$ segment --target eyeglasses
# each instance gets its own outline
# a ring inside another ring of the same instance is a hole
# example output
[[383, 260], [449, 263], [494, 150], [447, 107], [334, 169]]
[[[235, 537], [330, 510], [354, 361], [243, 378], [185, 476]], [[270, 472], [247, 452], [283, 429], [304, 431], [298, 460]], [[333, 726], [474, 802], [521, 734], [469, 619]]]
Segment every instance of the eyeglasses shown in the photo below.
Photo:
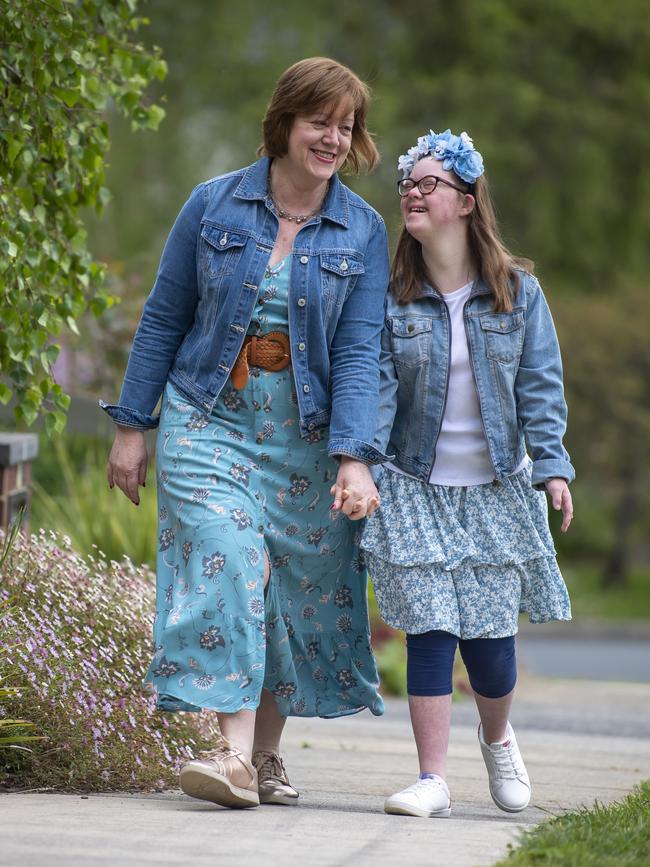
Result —
[[441, 183], [454, 189], [463, 194], [467, 194], [469, 191], [461, 188], [437, 176], [425, 176], [416, 182], [410, 178], [406, 178], [398, 181], [397, 187], [400, 197], [404, 197], [413, 189], [417, 187], [419, 192], [423, 195], [429, 195], [435, 191], [439, 183]]

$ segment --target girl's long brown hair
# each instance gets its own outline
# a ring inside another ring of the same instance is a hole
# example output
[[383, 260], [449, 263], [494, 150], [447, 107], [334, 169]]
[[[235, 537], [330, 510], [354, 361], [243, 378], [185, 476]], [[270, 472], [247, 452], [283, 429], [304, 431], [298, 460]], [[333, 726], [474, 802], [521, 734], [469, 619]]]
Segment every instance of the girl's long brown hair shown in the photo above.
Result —
[[[520, 283], [516, 268], [522, 268], [532, 273], [534, 265], [531, 260], [514, 257], [508, 250], [501, 237], [486, 177], [482, 174], [472, 187], [468, 186], [467, 192], [475, 197], [475, 206], [468, 218], [468, 241], [472, 257], [482, 281], [491, 289], [494, 296], [494, 312], [506, 312], [511, 310], [513, 295]], [[418, 297], [422, 292], [424, 284], [432, 282], [423, 259], [421, 244], [403, 228], [400, 235], [391, 271], [391, 291], [399, 304], [405, 304]]]

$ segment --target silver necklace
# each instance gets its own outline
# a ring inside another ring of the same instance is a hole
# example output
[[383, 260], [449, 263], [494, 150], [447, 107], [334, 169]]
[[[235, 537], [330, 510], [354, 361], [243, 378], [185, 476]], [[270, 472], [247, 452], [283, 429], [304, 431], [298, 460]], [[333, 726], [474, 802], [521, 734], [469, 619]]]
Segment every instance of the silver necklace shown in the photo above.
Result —
[[272, 189], [269, 184], [269, 195], [279, 218], [284, 219], [290, 222], [294, 222], [297, 224], [301, 224], [320, 213], [321, 209], [329, 188], [329, 183], [317, 208], [308, 214], [292, 214], [281, 207], [278, 203]]

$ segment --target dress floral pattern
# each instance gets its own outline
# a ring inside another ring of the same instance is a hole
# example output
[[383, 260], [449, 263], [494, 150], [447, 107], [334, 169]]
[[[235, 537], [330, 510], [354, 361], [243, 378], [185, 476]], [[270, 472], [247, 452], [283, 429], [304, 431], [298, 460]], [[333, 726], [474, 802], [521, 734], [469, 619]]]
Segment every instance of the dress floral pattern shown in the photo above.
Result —
[[429, 485], [411, 477], [386, 469], [379, 484], [382, 508], [366, 521], [362, 542], [381, 615], [388, 624], [412, 634], [442, 629], [464, 639], [506, 637], [517, 633], [519, 612], [527, 612], [531, 623], [572, 619], [568, 594], [556, 561], [554, 546], [548, 525], [546, 494], [532, 488], [530, 464], [502, 481], [464, 487]]
[[[377, 673], [370, 646], [366, 589], [366, 570], [358, 548], [360, 528], [340, 513], [331, 513], [329, 489], [336, 478], [337, 464], [327, 454], [327, 431], [316, 431], [306, 440], [299, 436], [298, 412], [291, 367], [276, 373], [252, 367], [247, 385], [239, 391], [228, 381], [212, 414], [206, 416], [168, 384], [164, 394], [157, 448], [159, 515], [157, 575], [157, 611], [154, 626], [154, 657], [146, 679], [157, 694], [159, 706], [167, 711], [209, 708], [226, 712], [257, 708], [263, 686], [272, 692], [282, 715], [335, 717], [369, 708], [375, 715], [383, 712]], [[288, 259], [265, 272], [249, 334], [287, 328]], [[263, 584], [265, 550], [271, 565], [271, 578], [265, 595]]]

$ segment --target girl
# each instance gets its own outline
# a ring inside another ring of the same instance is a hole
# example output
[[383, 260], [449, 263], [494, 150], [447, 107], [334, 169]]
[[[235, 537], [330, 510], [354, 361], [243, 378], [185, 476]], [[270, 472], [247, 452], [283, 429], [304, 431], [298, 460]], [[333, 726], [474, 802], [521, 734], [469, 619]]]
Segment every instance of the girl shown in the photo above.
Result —
[[531, 787], [508, 717], [516, 678], [515, 639], [519, 611], [526, 611], [531, 621], [570, 620], [569, 598], [556, 562], [548, 524], [544, 489], [563, 514], [562, 531], [566, 531], [573, 515], [568, 484], [575, 474], [562, 443], [566, 420], [559, 347], [548, 305], [529, 264], [514, 259], [501, 241], [480, 155], [466, 133], [456, 134], [427, 134], [397, 162], [403, 176], [398, 185], [404, 226], [394, 261], [383, 337], [380, 415], [376, 447], [394, 454], [380, 481], [382, 508], [367, 521], [362, 541], [383, 619], [407, 633], [407, 689], [421, 773], [416, 783], [386, 799], [385, 812], [419, 816], [448, 817], [451, 803], [444, 774], [450, 723], [453, 661], [457, 644], [465, 661], [480, 717], [478, 739], [488, 773], [490, 793], [499, 809], [517, 813], [529, 804]]

